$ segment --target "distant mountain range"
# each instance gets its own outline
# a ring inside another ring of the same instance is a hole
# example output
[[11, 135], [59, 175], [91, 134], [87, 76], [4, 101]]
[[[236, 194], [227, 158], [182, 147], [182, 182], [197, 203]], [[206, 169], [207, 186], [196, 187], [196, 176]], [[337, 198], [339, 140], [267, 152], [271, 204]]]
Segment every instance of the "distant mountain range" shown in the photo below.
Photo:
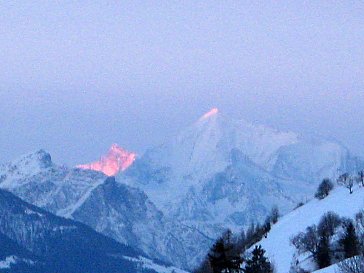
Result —
[[[181, 268], [190, 269], [199, 264], [214, 240], [227, 228], [239, 230], [253, 221], [262, 221], [273, 206], [277, 205], [282, 213], [287, 213], [299, 202], [311, 197], [319, 182], [325, 177], [336, 177], [339, 173], [356, 170], [364, 165], [361, 160], [352, 156], [345, 147], [333, 141], [315, 138], [305, 138], [291, 132], [281, 132], [271, 128], [225, 117], [217, 109], [213, 109], [169, 141], [136, 158], [135, 154], [113, 145], [108, 154], [95, 163], [70, 168], [54, 164], [49, 154], [42, 150], [22, 157], [17, 160], [0, 166], [0, 187], [9, 191], [26, 201], [59, 216], [82, 222], [97, 231], [135, 249], [140, 249], [146, 259], [157, 259]], [[116, 175], [116, 179], [108, 176]]]

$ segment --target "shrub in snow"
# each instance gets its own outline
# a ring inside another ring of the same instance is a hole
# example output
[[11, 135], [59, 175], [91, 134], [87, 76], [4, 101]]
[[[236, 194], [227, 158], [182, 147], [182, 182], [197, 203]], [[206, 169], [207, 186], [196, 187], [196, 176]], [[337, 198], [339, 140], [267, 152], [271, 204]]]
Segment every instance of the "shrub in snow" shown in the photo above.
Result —
[[315, 197], [319, 199], [323, 199], [328, 196], [330, 192], [334, 187], [333, 183], [329, 180], [331, 179], [324, 179], [320, 184], [315, 195]]

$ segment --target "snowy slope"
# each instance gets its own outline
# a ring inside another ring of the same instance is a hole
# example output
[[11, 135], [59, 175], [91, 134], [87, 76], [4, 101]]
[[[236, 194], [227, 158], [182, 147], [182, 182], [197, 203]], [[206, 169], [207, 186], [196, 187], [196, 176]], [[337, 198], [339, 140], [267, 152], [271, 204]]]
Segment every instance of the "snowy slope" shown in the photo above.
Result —
[[280, 219], [277, 224], [273, 225], [268, 237], [259, 242], [266, 251], [268, 256], [274, 263], [278, 273], [284, 273], [288, 272], [296, 249], [290, 243], [290, 238], [305, 230], [309, 226], [319, 223], [321, 217], [327, 212], [332, 211], [342, 217], [346, 217], [353, 218], [360, 210], [364, 209], [364, 188], [355, 188], [353, 194], [349, 194], [349, 192], [346, 188], [340, 187], [336, 187], [329, 196], [322, 200], [313, 199], [313, 200], [291, 212]]
[[158, 264], [147, 258], [140, 256], [136, 258], [132, 257], [125, 256], [123, 257], [137, 264], [138, 268], [147, 270], [151, 270], [160, 273], [187, 273], [189, 272], [180, 269], [173, 266], [167, 266]]
[[337, 264], [333, 264], [335, 265], [332, 265], [323, 269], [314, 271], [316, 273], [337, 273], [341, 272], [338, 267]]

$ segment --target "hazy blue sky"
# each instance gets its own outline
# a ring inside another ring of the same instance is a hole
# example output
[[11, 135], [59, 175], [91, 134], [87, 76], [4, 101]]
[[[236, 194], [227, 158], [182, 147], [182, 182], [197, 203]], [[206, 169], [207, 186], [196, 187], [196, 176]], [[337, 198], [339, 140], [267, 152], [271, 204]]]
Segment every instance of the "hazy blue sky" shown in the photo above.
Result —
[[298, 132], [333, 136], [347, 145], [354, 153], [364, 155], [364, 1], [123, 1], [0, 1], [0, 162], [12, 159], [24, 153], [43, 148], [51, 152], [57, 163], [76, 164], [95, 159], [114, 142], [139, 153], [171, 136], [212, 107], [217, 107], [227, 115]]

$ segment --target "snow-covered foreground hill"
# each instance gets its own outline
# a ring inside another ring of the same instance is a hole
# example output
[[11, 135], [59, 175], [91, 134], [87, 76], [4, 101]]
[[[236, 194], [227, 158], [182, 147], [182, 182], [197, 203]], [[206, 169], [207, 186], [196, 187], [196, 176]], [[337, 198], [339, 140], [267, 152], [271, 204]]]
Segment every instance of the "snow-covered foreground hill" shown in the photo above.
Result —
[[[348, 189], [342, 187], [338, 187], [332, 191], [329, 196], [322, 200], [314, 199], [284, 216], [279, 220], [277, 224], [273, 225], [271, 230], [268, 234], [268, 236], [259, 242], [266, 251], [268, 256], [274, 263], [278, 273], [287, 273], [289, 271], [295, 250], [294, 246], [290, 242], [290, 238], [296, 235], [300, 232], [304, 232], [307, 227], [319, 223], [321, 217], [327, 212], [333, 212], [342, 217], [354, 218], [355, 214], [364, 209], [364, 188], [359, 187], [355, 188], [353, 194], [349, 193]], [[333, 273], [336, 267], [332, 266], [331, 268], [326, 269], [316, 272], [325, 273]]]

